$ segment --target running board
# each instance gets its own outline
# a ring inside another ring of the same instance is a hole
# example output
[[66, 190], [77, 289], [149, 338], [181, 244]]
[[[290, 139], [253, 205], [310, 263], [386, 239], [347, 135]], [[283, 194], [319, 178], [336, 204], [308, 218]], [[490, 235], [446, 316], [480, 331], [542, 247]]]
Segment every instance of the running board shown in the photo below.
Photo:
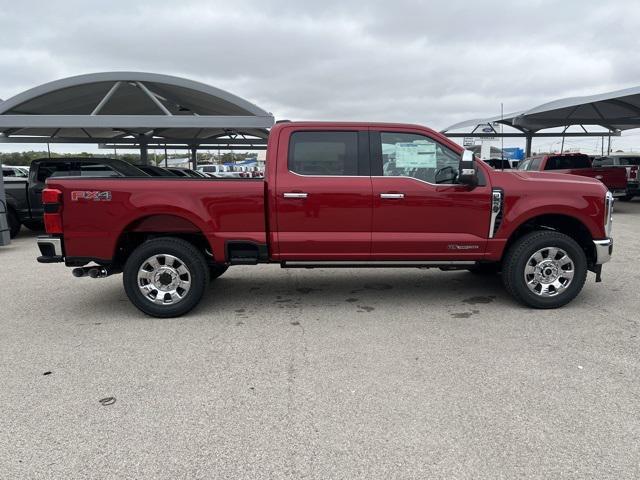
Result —
[[282, 268], [306, 268], [310, 269], [315, 268], [401, 268], [405, 267], [412, 268], [438, 268], [447, 269], [464, 268], [476, 265], [477, 261], [405, 261], [400, 260], [396, 261], [285, 261], [280, 263]]

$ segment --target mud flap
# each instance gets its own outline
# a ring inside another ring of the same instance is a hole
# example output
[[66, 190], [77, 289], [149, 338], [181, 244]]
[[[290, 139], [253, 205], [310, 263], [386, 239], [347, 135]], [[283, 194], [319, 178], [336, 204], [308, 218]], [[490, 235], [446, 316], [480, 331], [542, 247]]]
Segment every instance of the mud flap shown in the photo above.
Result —
[[600, 283], [602, 280], [601, 275], [602, 269], [602, 265], [594, 265], [592, 269], [590, 270], [593, 271], [596, 275], [595, 283]]

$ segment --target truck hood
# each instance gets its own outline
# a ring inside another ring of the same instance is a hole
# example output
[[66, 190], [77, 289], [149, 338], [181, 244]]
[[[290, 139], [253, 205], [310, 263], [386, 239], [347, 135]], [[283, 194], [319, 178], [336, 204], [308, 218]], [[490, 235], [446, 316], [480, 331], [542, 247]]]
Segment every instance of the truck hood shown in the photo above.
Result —
[[524, 180], [529, 180], [539, 182], [547, 182], [550, 184], [574, 184], [587, 186], [586, 184], [597, 186], [598, 187], [605, 187], [600, 181], [594, 178], [562, 173], [541, 172], [529, 171], [522, 171], [512, 170], [511, 173]]

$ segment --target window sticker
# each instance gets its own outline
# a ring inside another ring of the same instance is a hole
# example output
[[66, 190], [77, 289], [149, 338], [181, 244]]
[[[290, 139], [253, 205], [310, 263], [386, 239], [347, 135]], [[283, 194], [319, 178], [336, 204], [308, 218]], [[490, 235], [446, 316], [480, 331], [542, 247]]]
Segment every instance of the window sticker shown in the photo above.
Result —
[[419, 141], [409, 143], [396, 143], [396, 168], [437, 168], [436, 144], [431, 142]]

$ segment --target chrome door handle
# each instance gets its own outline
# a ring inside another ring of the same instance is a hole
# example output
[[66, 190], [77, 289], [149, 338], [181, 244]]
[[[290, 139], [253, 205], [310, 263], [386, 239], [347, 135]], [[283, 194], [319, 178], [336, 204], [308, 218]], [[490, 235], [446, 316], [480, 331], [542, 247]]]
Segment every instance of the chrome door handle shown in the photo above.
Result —
[[402, 199], [406, 196], [402, 193], [381, 193], [380, 196], [380, 198], [387, 199]]
[[287, 192], [283, 194], [284, 198], [291, 198], [302, 199], [307, 198], [308, 194], [307, 193], [299, 192]]

